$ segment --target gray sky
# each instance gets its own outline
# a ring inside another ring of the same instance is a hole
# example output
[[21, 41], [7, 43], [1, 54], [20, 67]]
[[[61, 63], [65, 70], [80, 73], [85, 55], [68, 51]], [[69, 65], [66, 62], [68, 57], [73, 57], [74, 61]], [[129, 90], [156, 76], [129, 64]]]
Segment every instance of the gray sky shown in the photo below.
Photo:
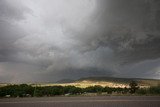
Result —
[[29, 82], [53, 82], [65, 78], [74, 79], [91, 76], [105, 76], [143, 78], [155, 78], [160, 79], [160, 0], [0, 0], [0, 82], [10, 82], [14, 83]]

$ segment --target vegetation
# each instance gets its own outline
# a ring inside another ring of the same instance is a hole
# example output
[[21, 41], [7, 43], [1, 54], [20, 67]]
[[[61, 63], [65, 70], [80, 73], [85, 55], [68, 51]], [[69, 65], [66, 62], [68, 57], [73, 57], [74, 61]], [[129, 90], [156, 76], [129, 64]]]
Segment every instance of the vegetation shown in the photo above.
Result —
[[12, 97], [17, 97], [17, 96], [21, 97], [25, 97], [25, 96], [29, 95], [33, 96], [34, 89], [35, 88], [29, 85], [23, 84], [20, 85], [11, 85], [3, 87], [0, 88], [0, 97], [5, 97], [3, 96], [10, 95]]
[[138, 85], [135, 81], [131, 81], [129, 85], [130, 87], [130, 93], [132, 94], [136, 92], [137, 89], [138, 91], [139, 87]]
[[106, 95], [111, 95], [115, 94], [120, 95], [132, 94], [141, 95], [160, 95], [160, 86], [156, 86], [148, 88], [139, 88], [137, 83], [134, 81], [132, 81], [129, 85], [131, 86], [128, 88], [118, 88], [104, 87], [96, 85], [97, 86], [92, 86], [84, 88], [81, 88], [73, 86], [52, 86], [40, 87], [34, 86], [34, 87], [30, 85], [25, 84], [17, 85], [10, 85], [2, 87], [0, 87], [0, 97], [35, 97], [50, 96], [67, 95], [84, 95], [90, 93], [95, 93], [99, 94], [106, 93]]

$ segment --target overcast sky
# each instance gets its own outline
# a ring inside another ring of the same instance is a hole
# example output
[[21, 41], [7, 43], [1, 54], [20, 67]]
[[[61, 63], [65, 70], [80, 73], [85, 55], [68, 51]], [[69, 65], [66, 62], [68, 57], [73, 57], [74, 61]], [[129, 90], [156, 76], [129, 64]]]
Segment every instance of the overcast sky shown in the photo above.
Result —
[[62, 79], [75, 79], [83, 77], [96, 76], [104, 76], [142, 78], [153, 78], [160, 79], [160, 0], [0, 0], [0, 82], [22, 83], [23, 82], [53, 82]]

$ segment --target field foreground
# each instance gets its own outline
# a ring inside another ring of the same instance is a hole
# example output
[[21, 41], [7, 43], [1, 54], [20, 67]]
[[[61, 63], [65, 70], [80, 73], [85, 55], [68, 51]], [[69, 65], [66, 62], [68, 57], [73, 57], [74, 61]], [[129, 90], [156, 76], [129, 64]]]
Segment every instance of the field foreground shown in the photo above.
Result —
[[8, 98], [0, 99], [0, 107], [160, 107], [160, 97], [156, 96], [97, 96], [95, 97], [53, 97], [33, 98]]

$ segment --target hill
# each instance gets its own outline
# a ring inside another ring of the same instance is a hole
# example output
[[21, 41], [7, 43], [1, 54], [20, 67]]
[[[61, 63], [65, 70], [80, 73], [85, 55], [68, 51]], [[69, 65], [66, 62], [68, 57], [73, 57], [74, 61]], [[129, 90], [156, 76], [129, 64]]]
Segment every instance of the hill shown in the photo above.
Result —
[[84, 78], [81, 78], [75, 81], [76, 82], [88, 81], [97, 82], [103, 82], [101, 81], [106, 82], [110, 82], [124, 84], [128, 84], [132, 81], [136, 81], [139, 85], [144, 85], [155, 86], [160, 85], [160, 80], [156, 79], [150, 79], [136, 78], [123, 78], [109, 77], [88, 77]]
[[129, 87], [129, 83], [132, 81], [136, 81], [140, 87], [145, 87], [156, 86], [160, 85], [160, 80], [156, 79], [150, 79], [134, 78], [124, 78], [108, 77], [88, 77], [84, 78], [81, 78], [77, 80], [72, 80], [72, 82], [66, 82], [69, 80], [63, 80], [63, 84], [61, 81], [56, 83], [59, 83], [61, 85], [73, 85], [79, 87], [86, 87], [91, 86], [100, 85], [104, 87], [106, 86], [111, 87]]
[[[37, 86], [42, 86], [40, 87], [49, 86], [55, 86], [59, 85], [62, 86], [68, 86], [70, 85], [78, 87], [83, 88], [91, 86], [99, 85], [104, 87], [108, 86], [106, 87], [116, 87], [114, 88], [119, 87], [123, 88], [125, 87], [129, 87], [129, 83], [132, 81], [136, 81], [141, 88], [145, 88], [153, 86], [157, 86], [160, 85], [160, 80], [156, 79], [151, 79], [135, 78], [124, 78], [108, 77], [85, 77], [87, 78], [82, 78], [75, 80], [67, 79], [63, 79], [58, 81], [54, 83], [41, 83], [31, 84], [31, 83], [28, 85]], [[0, 87], [2, 87], [10, 84], [0, 84]]]
[[63, 79], [56, 82], [57, 83], [72, 83], [76, 80], [68, 79]]

